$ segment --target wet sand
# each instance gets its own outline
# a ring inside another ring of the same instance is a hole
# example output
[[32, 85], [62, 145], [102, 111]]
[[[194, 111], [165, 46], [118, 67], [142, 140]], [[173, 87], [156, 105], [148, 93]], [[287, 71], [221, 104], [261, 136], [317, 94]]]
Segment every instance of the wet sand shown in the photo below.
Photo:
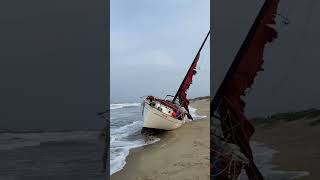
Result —
[[188, 180], [206, 180], [210, 179], [209, 165], [210, 161], [209, 149], [210, 145], [209, 112], [209, 98], [199, 99], [190, 102], [191, 106], [197, 109], [197, 114], [208, 116], [205, 118], [188, 123], [176, 130], [166, 132], [159, 136], [161, 140], [154, 144], [131, 150], [129, 155], [126, 160], [127, 163], [123, 169], [111, 176], [111, 180], [175, 180], [179, 179]]
[[[199, 99], [191, 102], [191, 106], [197, 109], [198, 114], [208, 116], [206, 118], [186, 124], [181, 128], [176, 130], [163, 133], [160, 137], [162, 140], [154, 144], [131, 150], [129, 155], [126, 160], [127, 163], [123, 169], [111, 176], [111, 180], [134, 180], [172, 180], [176, 179], [193, 180], [198, 180], [209, 179], [209, 133], [209, 99]], [[252, 140], [256, 145], [252, 148], [256, 150], [256, 156], [261, 156], [261, 162], [256, 162], [258, 165], [262, 163], [261, 171], [268, 173], [265, 179], [282, 179], [286, 180], [295, 177], [299, 180], [315, 180], [320, 179], [320, 170], [319, 166], [320, 160], [320, 142], [317, 137], [320, 137], [320, 111], [310, 116], [310, 113], [300, 113], [298, 118], [287, 117], [277, 118], [269, 118], [254, 122], [256, 130]], [[269, 156], [272, 162], [264, 162]], [[263, 151], [266, 155], [260, 155]]]
[[316, 115], [317, 112], [310, 116], [310, 113], [306, 113], [305, 116], [301, 112], [300, 115], [301, 117], [294, 119], [287, 118], [279, 119], [272, 119], [272, 118], [263, 120], [265, 123], [254, 123], [256, 127], [256, 131], [253, 138], [254, 141], [262, 142], [267, 146], [277, 151], [278, 152], [274, 154], [272, 163], [278, 167], [273, 169], [284, 171], [296, 171], [309, 172], [310, 175], [297, 178], [300, 180], [315, 180], [320, 179], [320, 140], [318, 139], [320, 136], [320, 116]]

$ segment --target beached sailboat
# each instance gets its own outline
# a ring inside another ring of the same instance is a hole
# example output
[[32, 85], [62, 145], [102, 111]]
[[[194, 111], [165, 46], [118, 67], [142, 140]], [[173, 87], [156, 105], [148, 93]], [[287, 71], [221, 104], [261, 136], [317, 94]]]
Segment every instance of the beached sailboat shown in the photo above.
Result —
[[[280, 0], [266, 0], [254, 22], [250, 30], [238, 52], [225, 77], [211, 102], [210, 108], [211, 112], [211, 137], [211, 149], [210, 153], [211, 175], [211, 179], [220, 180], [229, 180], [238, 179], [243, 168], [245, 170], [249, 180], [262, 180], [264, 179], [254, 162], [251, 148], [249, 143], [250, 139], [254, 132], [254, 127], [246, 117], [244, 113], [245, 101], [241, 98], [246, 95], [246, 90], [251, 87], [258, 72], [262, 70], [263, 58], [264, 50], [267, 43], [271, 43], [277, 36], [277, 31], [270, 25], [274, 25], [277, 14], [277, 8]], [[284, 24], [288, 24], [288, 19], [280, 15], [280, 17], [285, 18]]]
[[[200, 56], [200, 53], [210, 33], [210, 30], [206, 36], [187, 73], [178, 90], [174, 96], [168, 95], [163, 99], [158, 98], [154, 96], [148, 96], [143, 100], [142, 105], [143, 125], [143, 129], [168, 130], [172, 130], [176, 129], [180, 127], [189, 119], [193, 119], [189, 111], [188, 104], [189, 106], [189, 101], [186, 96], [187, 96], [186, 92], [189, 88], [192, 82], [192, 78], [196, 73], [196, 66]], [[172, 100], [168, 99], [168, 97], [172, 97]]]

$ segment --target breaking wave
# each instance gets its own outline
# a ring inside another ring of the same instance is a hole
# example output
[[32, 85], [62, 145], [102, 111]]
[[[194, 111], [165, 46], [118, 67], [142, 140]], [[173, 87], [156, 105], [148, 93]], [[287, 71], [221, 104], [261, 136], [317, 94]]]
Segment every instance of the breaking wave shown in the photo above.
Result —
[[[155, 138], [145, 143], [144, 137], [140, 134], [143, 124], [142, 116], [141, 114], [140, 103], [123, 103], [121, 104], [111, 104], [111, 109], [110, 114], [111, 118], [110, 131], [110, 175], [111, 175], [121, 170], [125, 166], [126, 162], [126, 158], [129, 154], [130, 149], [140, 147], [154, 143], [159, 141], [159, 138]], [[190, 113], [195, 120], [204, 118], [207, 116], [201, 116], [197, 114], [195, 108], [189, 107]], [[133, 107], [131, 108], [124, 108], [126, 107]]]
[[92, 139], [97, 139], [99, 134], [99, 131], [94, 131], [78, 130], [72, 131], [62, 130], [52, 131], [38, 130], [40, 131], [34, 130], [30, 131], [30, 130], [17, 131], [13, 130], [9, 130], [3, 131], [2, 129], [0, 139], [0, 150], [9, 150], [27, 147], [34, 146], [38, 146], [42, 144], [42, 143], [53, 142], [77, 141], [86, 141]]
[[189, 106], [189, 111], [194, 120], [197, 120], [202, 119], [208, 117], [206, 116], [202, 116], [196, 113], [197, 109], [193, 108], [194, 107]]
[[110, 109], [113, 110], [114, 109], [118, 109], [128, 107], [137, 107], [142, 105], [139, 103], [114, 103], [110, 105]]

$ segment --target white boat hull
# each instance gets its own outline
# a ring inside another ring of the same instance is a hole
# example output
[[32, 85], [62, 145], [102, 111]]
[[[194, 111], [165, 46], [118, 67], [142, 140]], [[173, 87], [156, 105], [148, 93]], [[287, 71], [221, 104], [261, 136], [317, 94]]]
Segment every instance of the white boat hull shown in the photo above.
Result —
[[176, 119], [171, 116], [160, 111], [150, 106], [148, 103], [144, 102], [143, 109], [143, 118], [144, 122], [143, 127], [148, 128], [158, 129], [167, 130], [173, 130], [178, 128], [182, 126], [182, 123], [183, 125], [185, 121]]

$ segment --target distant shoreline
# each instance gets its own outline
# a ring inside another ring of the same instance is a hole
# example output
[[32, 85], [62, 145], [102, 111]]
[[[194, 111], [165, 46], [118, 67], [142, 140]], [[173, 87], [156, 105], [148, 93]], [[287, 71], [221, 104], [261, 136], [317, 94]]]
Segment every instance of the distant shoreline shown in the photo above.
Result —
[[206, 99], [210, 99], [210, 96], [202, 96], [198, 97], [189, 99], [189, 101], [194, 101]]
[[270, 115], [267, 117], [259, 117], [251, 118], [251, 120], [254, 124], [265, 123], [271, 123], [275, 121], [293, 121], [305, 119], [313, 119], [313, 121], [309, 122], [310, 127], [311, 126], [320, 125], [320, 110], [313, 108], [304, 110], [300, 111], [290, 112], [281, 113], [277, 113]]

